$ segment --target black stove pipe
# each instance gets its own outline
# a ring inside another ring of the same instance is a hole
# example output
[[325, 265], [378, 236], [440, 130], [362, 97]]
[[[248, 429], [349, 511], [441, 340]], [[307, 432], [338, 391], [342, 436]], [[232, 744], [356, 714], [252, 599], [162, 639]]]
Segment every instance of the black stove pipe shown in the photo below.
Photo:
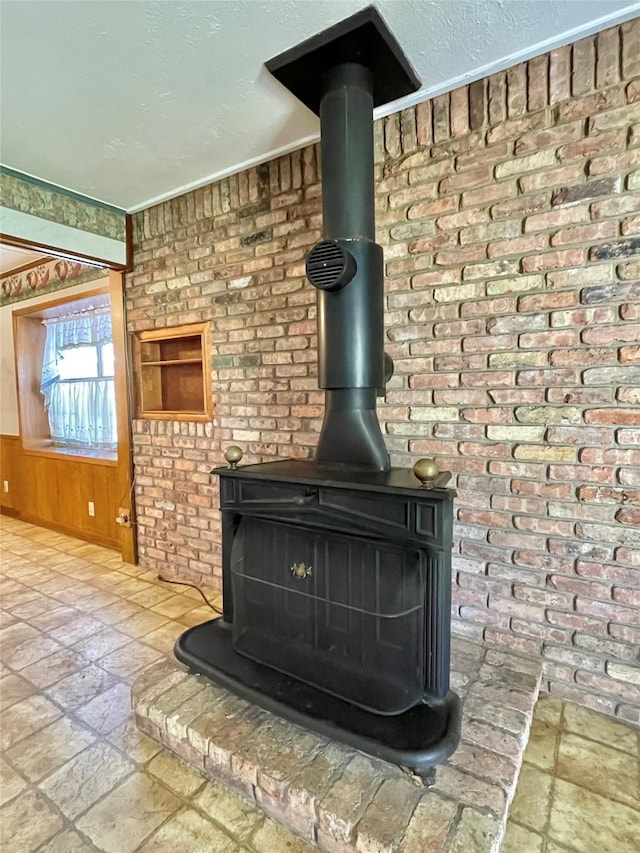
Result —
[[373, 109], [416, 91], [421, 83], [378, 11], [372, 5], [266, 62], [267, 69], [321, 119], [321, 137], [324, 240], [312, 249], [307, 259], [307, 277], [318, 290], [318, 337], [319, 385], [326, 390], [325, 416], [315, 458], [318, 463], [372, 471], [389, 471], [389, 461], [376, 413], [376, 397], [384, 395], [385, 377], [384, 332], [383, 321], [384, 305], [382, 248], [375, 243], [375, 196], [373, 138]]
[[385, 471], [389, 469], [389, 460], [376, 413], [377, 390], [384, 387], [383, 315], [384, 307], [382, 249], [375, 244], [374, 154], [373, 147], [373, 73], [363, 65], [347, 61], [329, 69], [325, 75], [320, 103], [322, 170], [323, 232], [324, 241], [333, 241], [344, 251], [345, 257], [355, 260], [350, 280], [341, 286], [327, 289], [318, 288], [318, 337], [319, 385], [326, 390], [324, 419], [315, 460], [322, 464], [341, 464], [370, 470]]

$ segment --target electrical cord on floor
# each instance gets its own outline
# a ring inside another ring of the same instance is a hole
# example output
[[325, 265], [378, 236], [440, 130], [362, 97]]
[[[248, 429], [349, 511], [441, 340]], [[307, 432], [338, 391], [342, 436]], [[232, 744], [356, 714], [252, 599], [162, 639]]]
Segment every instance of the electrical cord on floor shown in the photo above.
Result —
[[167, 579], [160, 574], [156, 576], [161, 582], [171, 584], [192, 587], [198, 591], [206, 603], [214, 612], [222, 616], [224, 612], [212, 604], [201, 589], [196, 585], [192, 583]]

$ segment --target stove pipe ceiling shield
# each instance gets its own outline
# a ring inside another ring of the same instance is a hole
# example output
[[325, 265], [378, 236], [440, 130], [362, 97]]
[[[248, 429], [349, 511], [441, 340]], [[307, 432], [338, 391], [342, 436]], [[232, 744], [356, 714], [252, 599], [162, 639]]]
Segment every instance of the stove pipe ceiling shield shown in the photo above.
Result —
[[318, 291], [318, 336], [319, 386], [325, 390], [325, 415], [315, 459], [317, 463], [376, 471], [389, 471], [389, 460], [376, 413], [376, 398], [382, 395], [393, 364], [384, 353], [384, 301], [382, 248], [375, 243], [375, 197], [373, 139], [373, 109], [418, 90], [421, 83], [375, 7], [369, 7], [265, 63], [268, 70], [321, 119], [323, 240], [312, 249], [306, 263], [307, 278]]

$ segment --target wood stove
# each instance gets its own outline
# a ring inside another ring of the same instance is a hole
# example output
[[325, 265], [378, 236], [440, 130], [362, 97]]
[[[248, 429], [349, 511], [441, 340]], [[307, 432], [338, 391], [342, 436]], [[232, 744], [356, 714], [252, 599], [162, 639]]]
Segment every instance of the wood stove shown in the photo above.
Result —
[[407, 767], [429, 781], [433, 767], [453, 752], [459, 740], [460, 702], [449, 686], [452, 491], [442, 487], [449, 477], [391, 468], [376, 413], [376, 397], [382, 396], [393, 366], [383, 352], [383, 268], [381, 247], [375, 243], [372, 108], [418, 89], [419, 82], [378, 12], [372, 6], [268, 62], [267, 68], [321, 118], [324, 240], [310, 252], [306, 275], [318, 291], [319, 385], [326, 390], [325, 417], [314, 462], [286, 461], [238, 467], [240, 453], [228, 452], [229, 468], [211, 472], [220, 477], [223, 524], [223, 618], [190, 629], [177, 640], [174, 654], [190, 668], [277, 714], [363, 751]]

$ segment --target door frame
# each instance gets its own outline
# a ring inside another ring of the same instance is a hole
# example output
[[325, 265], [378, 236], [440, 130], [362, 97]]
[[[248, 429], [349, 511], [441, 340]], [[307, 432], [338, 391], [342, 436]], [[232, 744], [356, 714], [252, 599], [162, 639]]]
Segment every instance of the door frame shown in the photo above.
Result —
[[[50, 257], [75, 258], [85, 262], [89, 261], [103, 268], [109, 279], [114, 355], [114, 378], [118, 442], [117, 447], [117, 470], [118, 492], [121, 496], [119, 506], [113, 509], [124, 523], [118, 523], [120, 551], [123, 562], [137, 564], [137, 537], [135, 531], [135, 504], [132, 447], [132, 406], [131, 363], [125, 317], [124, 267], [96, 258], [81, 257], [68, 251], [48, 246], [37, 245], [28, 240], [0, 234], [0, 243], [42, 252]], [[131, 258], [131, 239], [130, 217], [127, 215], [127, 257]], [[57, 291], [62, 294], [66, 288]]]
[[121, 554], [124, 562], [136, 564], [137, 560], [137, 538], [135, 534], [135, 505], [132, 448], [132, 388], [129, 379], [131, 372], [131, 363], [126, 328], [124, 298], [124, 273], [110, 268], [109, 274], [112, 326], [112, 335], [114, 350], [114, 377], [118, 442], [117, 446], [118, 466], [118, 484], [121, 504], [117, 509], [120, 519], [126, 514], [120, 510], [128, 510], [128, 521], [119, 524]]

